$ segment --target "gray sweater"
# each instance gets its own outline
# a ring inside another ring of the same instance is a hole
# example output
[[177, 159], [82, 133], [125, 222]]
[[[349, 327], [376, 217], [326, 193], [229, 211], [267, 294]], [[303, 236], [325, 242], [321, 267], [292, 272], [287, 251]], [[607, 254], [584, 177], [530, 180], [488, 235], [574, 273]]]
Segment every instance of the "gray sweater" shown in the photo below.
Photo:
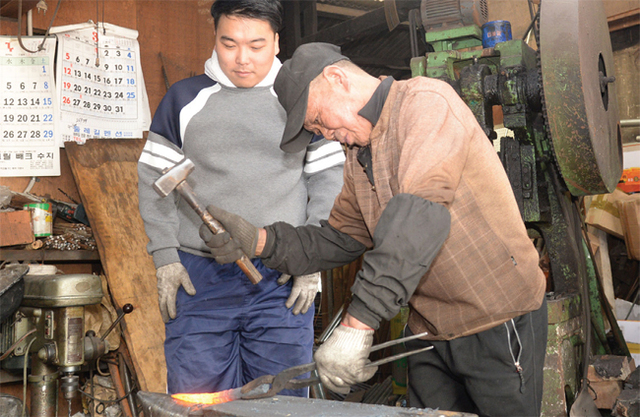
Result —
[[311, 143], [305, 152], [290, 154], [283, 152], [279, 147], [286, 116], [271, 86], [281, 64], [276, 58], [271, 73], [254, 88], [235, 88], [218, 68], [215, 52], [207, 64], [207, 74], [183, 80], [173, 85], [161, 102], [154, 116], [147, 142], [138, 163], [140, 210], [149, 239], [148, 252], [152, 254], [156, 267], [179, 261], [177, 249], [201, 256], [210, 256], [206, 246], [199, 236], [198, 230], [202, 222], [192, 208], [175, 192], [165, 198], [160, 197], [151, 186], [162, 174], [162, 170], [172, 166], [186, 157], [193, 161], [195, 168], [188, 179], [201, 205], [213, 204], [238, 214], [257, 226], [263, 226], [278, 221], [284, 221], [294, 225], [318, 224], [319, 220], [327, 218], [335, 198], [342, 186], [342, 173], [344, 154], [340, 145], [324, 139]]

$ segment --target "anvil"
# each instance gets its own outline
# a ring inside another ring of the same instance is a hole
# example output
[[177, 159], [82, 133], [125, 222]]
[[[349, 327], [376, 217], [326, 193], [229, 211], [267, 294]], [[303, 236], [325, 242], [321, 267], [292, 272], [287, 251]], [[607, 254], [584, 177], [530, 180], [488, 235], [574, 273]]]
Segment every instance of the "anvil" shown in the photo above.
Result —
[[474, 414], [428, 409], [409, 408], [317, 399], [283, 396], [277, 396], [252, 400], [232, 401], [214, 405], [195, 405], [179, 401], [166, 394], [154, 393], [141, 391], [136, 395], [143, 407], [145, 417], [252, 417], [259, 416], [282, 417], [386, 417], [478, 417]]

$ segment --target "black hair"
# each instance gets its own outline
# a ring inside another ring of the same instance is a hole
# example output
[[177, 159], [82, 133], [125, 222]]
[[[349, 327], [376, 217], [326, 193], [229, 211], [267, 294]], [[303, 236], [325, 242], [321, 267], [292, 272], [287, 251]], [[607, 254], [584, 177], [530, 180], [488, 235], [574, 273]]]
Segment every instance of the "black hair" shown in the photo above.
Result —
[[279, 32], [282, 26], [282, 6], [279, 0], [215, 0], [211, 7], [211, 14], [214, 19], [214, 27], [217, 27], [220, 17], [224, 15], [232, 15], [255, 19], [263, 20], [268, 22], [275, 33]]

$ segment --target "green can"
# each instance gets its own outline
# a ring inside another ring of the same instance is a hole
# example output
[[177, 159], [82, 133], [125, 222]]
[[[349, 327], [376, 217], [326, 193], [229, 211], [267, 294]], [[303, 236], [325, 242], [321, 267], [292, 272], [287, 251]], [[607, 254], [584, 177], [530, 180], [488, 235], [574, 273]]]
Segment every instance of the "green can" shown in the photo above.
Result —
[[31, 203], [23, 205], [23, 208], [30, 211], [31, 215], [31, 221], [34, 234], [35, 237], [44, 237], [51, 236], [52, 232], [52, 211], [50, 203]]

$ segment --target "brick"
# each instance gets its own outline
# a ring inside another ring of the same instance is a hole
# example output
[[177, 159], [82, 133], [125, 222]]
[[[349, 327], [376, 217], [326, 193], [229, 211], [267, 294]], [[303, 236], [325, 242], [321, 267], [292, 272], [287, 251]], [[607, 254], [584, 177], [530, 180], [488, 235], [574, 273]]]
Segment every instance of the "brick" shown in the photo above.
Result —
[[621, 417], [637, 417], [640, 413], [640, 389], [625, 389], [620, 395], [617, 399], [612, 411], [612, 416]]
[[612, 380], [613, 381], [591, 382], [590, 387], [594, 390], [588, 389], [598, 409], [612, 409], [618, 397], [622, 391], [623, 386], [623, 382]]
[[624, 381], [631, 373], [635, 368], [635, 362], [631, 357], [611, 355], [600, 355], [594, 357], [591, 364], [589, 366], [587, 378], [588, 378], [590, 382], [598, 382], [615, 380], [616, 381]]

